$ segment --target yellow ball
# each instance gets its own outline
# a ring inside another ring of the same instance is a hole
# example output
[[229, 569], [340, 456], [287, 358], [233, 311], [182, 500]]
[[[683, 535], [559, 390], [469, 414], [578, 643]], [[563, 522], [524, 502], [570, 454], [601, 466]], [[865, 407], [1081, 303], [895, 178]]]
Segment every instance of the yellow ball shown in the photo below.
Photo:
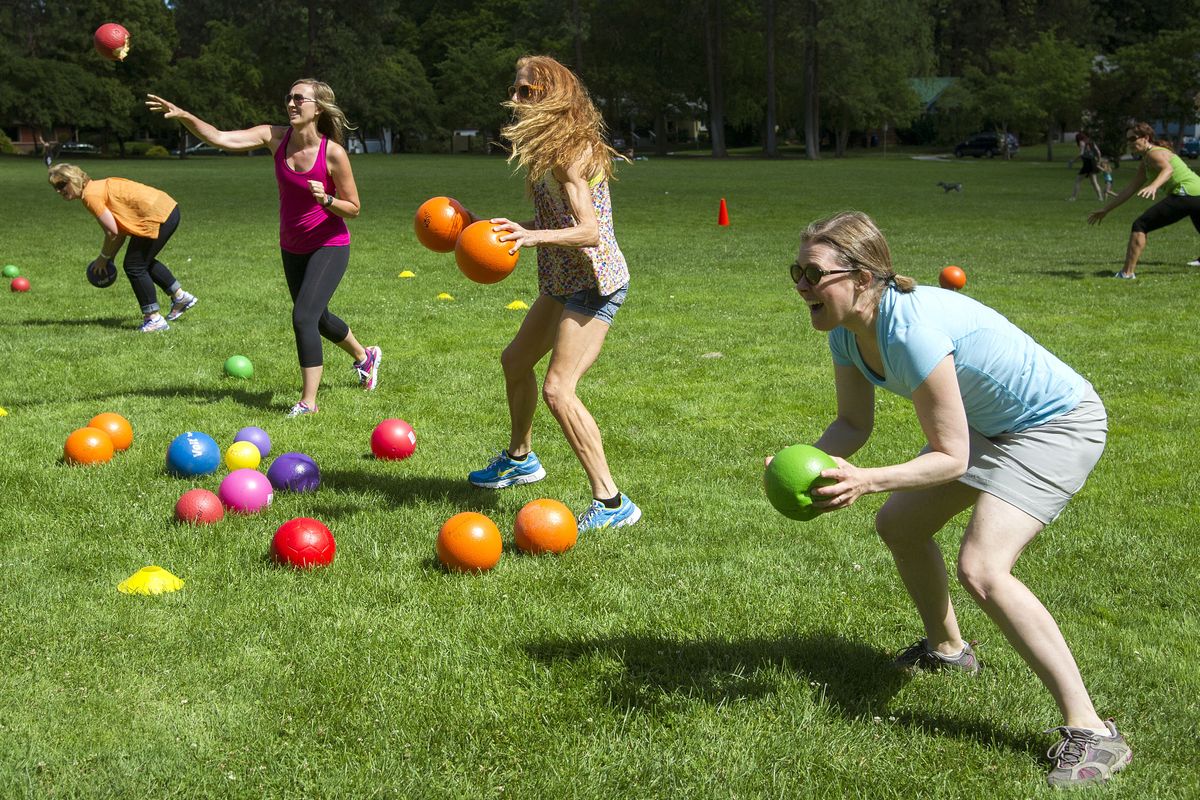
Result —
[[229, 470], [246, 469], [256, 469], [261, 461], [261, 453], [253, 443], [246, 441], [240, 441], [232, 444], [226, 451], [224, 461]]

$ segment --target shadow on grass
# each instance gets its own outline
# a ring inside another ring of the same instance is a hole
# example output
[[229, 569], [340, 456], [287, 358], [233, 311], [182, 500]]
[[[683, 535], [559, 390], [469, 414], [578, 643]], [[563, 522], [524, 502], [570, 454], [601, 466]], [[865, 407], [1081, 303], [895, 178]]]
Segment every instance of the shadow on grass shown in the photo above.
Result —
[[199, 403], [208, 403], [227, 399], [231, 399], [240, 405], [267, 410], [279, 410], [281, 419], [285, 408], [273, 400], [274, 394], [268, 391], [252, 392], [237, 388], [204, 388], [193, 386], [176, 386], [178, 387], [124, 388], [113, 392], [74, 399], [82, 400], [103, 401], [113, 397], [136, 396], [165, 399], [174, 398], [183, 398]]
[[[982, 723], [934, 714], [888, 711], [888, 703], [911, 678], [891, 666], [893, 655], [832, 633], [820, 632], [811, 635], [775, 638], [680, 640], [644, 635], [627, 635], [577, 640], [545, 639], [524, 645], [530, 657], [546, 663], [600, 659], [619, 661], [623, 669], [607, 676], [604, 688], [610, 703], [622, 709], [652, 713], [670, 709], [681, 697], [715, 705], [769, 695], [777, 689], [777, 671], [792, 672], [813, 685], [823, 704], [850, 721], [862, 721], [877, 717], [892, 717], [900, 723], [936, 735], [1000, 745], [1016, 751], [1039, 751], [1039, 739], [1012, 735]], [[948, 680], [973, 680], [962, 675], [946, 675]]]
[[[398, 506], [410, 505], [416, 502], [448, 502], [461, 510], [477, 510], [493, 508], [496, 504], [496, 492], [472, 487], [465, 478], [419, 477], [400, 475], [386, 475], [355, 469], [322, 469], [322, 482], [324, 486], [343, 491], [370, 491], [382, 494], [389, 503]], [[343, 508], [337, 513], [345, 513]]]
[[124, 317], [74, 318], [37, 319], [17, 320], [0, 323], [4, 327], [21, 327], [34, 326], [57, 327], [89, 327], [128, 328], [131, 332], [136, 330], [137, 324], [137, 318], [132, 315]]

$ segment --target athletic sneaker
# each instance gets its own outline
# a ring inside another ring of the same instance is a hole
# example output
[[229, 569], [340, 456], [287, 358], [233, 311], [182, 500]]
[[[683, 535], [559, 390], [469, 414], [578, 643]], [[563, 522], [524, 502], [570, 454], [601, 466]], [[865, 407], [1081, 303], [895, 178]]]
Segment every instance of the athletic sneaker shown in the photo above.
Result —
[[174, 321], [180, 317], [183, 313], [193, 307], [199, 301], [195, 296], [184, 291], [180, 299], [172, 299], [171, 309], [165, 318], [169, 321]]
[[294, 418], [305, 415], [314, 414], [318, 412], [318, 408], [316, 405], [310, 406], [302, 401], [295, 404], [286, 415], [286, 418]]
[[169, 323], [160, 315], [147, 319], [145, 319], [138, 330], [143, 333], [165, 331], [169, 329]]
[[496, 489], [539, 481], [545, 477], [546, 473], [537, 456], [531, 451], [523, 461], [516, 461], [510, 458], [506, 450], [502, 450], [485, 468], [469, 473], [468, 479], [471, 484], [483, 488]]
[[973, 648], [973, 643], [965, 643], [962, 653], [955, 657], [946, 656], [931, 648], [926, 638], [921, 638], [901, 652], [893, 659], [893, 667], [907, 672], [950, 670], [961, 671], [971, 675], [977, 675], [982, 669], [982, 665]]
[[356, 362], [353, 367], [362, 388], [369, 391], [377, 388], [378, 370], [382, 357], [381, 349], [377, 346], [365, 348], [366, 355], [361, 362]]
[[1120, 279], [1129, 280], [1136, 279], [1136, 274], [1132, 274], [1126, 275], [1123, 270], [1118, 272], [1114, 273], [1112, 277]]
[[1087, 729], [1062, 726], [1048, 730], [1043, 733], [1059, 732], [1063, 738], [1046, 752], [1053, 766], [1046, 777], [1050, 787], [1065, 788], [1104, 782], [1132, 761], [1132, 750], [1111, 720], [1106, 720], [1105, 725], [1111, 733], [1107, 736], [1101, 736]]
[[620, 497], [620, 505], [614, 509], [608, 508], [600, 500], [593, 500], [591, 506], [580, 515], [577, 520], [577, 526], [580, 533], [590, 530], [597, 530], [620, 527], [631, 525], [639, 521], [642, 515], [641, 509], [622, 493]]
[[1187, 266], [1194, 267], [1200, 267], [1200, 258], [1198, 258], [1187, 262]]

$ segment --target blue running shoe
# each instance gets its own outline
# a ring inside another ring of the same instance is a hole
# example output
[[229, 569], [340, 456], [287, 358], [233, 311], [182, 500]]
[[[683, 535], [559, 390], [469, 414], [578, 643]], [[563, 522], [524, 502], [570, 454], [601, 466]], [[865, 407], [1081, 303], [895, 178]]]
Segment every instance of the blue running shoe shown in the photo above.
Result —
[[519, 462], [510, 458], [506, 450], [502, 450], [485, 468], [469, 473], [468, 479], [471, 484], [481, 488], [497, 489], [539, 481], [545, 477], [546, 473], [537, 456], [531, 451], [524, 460]]
[[614, 509], [607, 508], [600, 500], [593, 500], [591, 506], [578, 517], [577, 522], [578, 532], [582, 533], [589, 530], [597, 530], [627, 526], [634, 524], [639, 521], [642, 515], [641, 509], [622, 493], [619, 507]]

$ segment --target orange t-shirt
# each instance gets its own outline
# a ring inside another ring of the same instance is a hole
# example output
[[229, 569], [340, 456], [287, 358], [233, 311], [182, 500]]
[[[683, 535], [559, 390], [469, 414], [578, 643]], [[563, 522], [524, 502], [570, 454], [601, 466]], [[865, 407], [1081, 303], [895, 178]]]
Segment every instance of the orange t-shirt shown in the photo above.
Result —
[[161, 223], [168, 218], [177, 205], [176, 201], [164, 192], [152, 187], [122, 178], [115, 177], [89, 181], [82, 191], [82, 201], [91, 213], [98, 218], [107, 210], [111, 212], [120, 231], [127, 234], [152, 239], [157, 237]]

